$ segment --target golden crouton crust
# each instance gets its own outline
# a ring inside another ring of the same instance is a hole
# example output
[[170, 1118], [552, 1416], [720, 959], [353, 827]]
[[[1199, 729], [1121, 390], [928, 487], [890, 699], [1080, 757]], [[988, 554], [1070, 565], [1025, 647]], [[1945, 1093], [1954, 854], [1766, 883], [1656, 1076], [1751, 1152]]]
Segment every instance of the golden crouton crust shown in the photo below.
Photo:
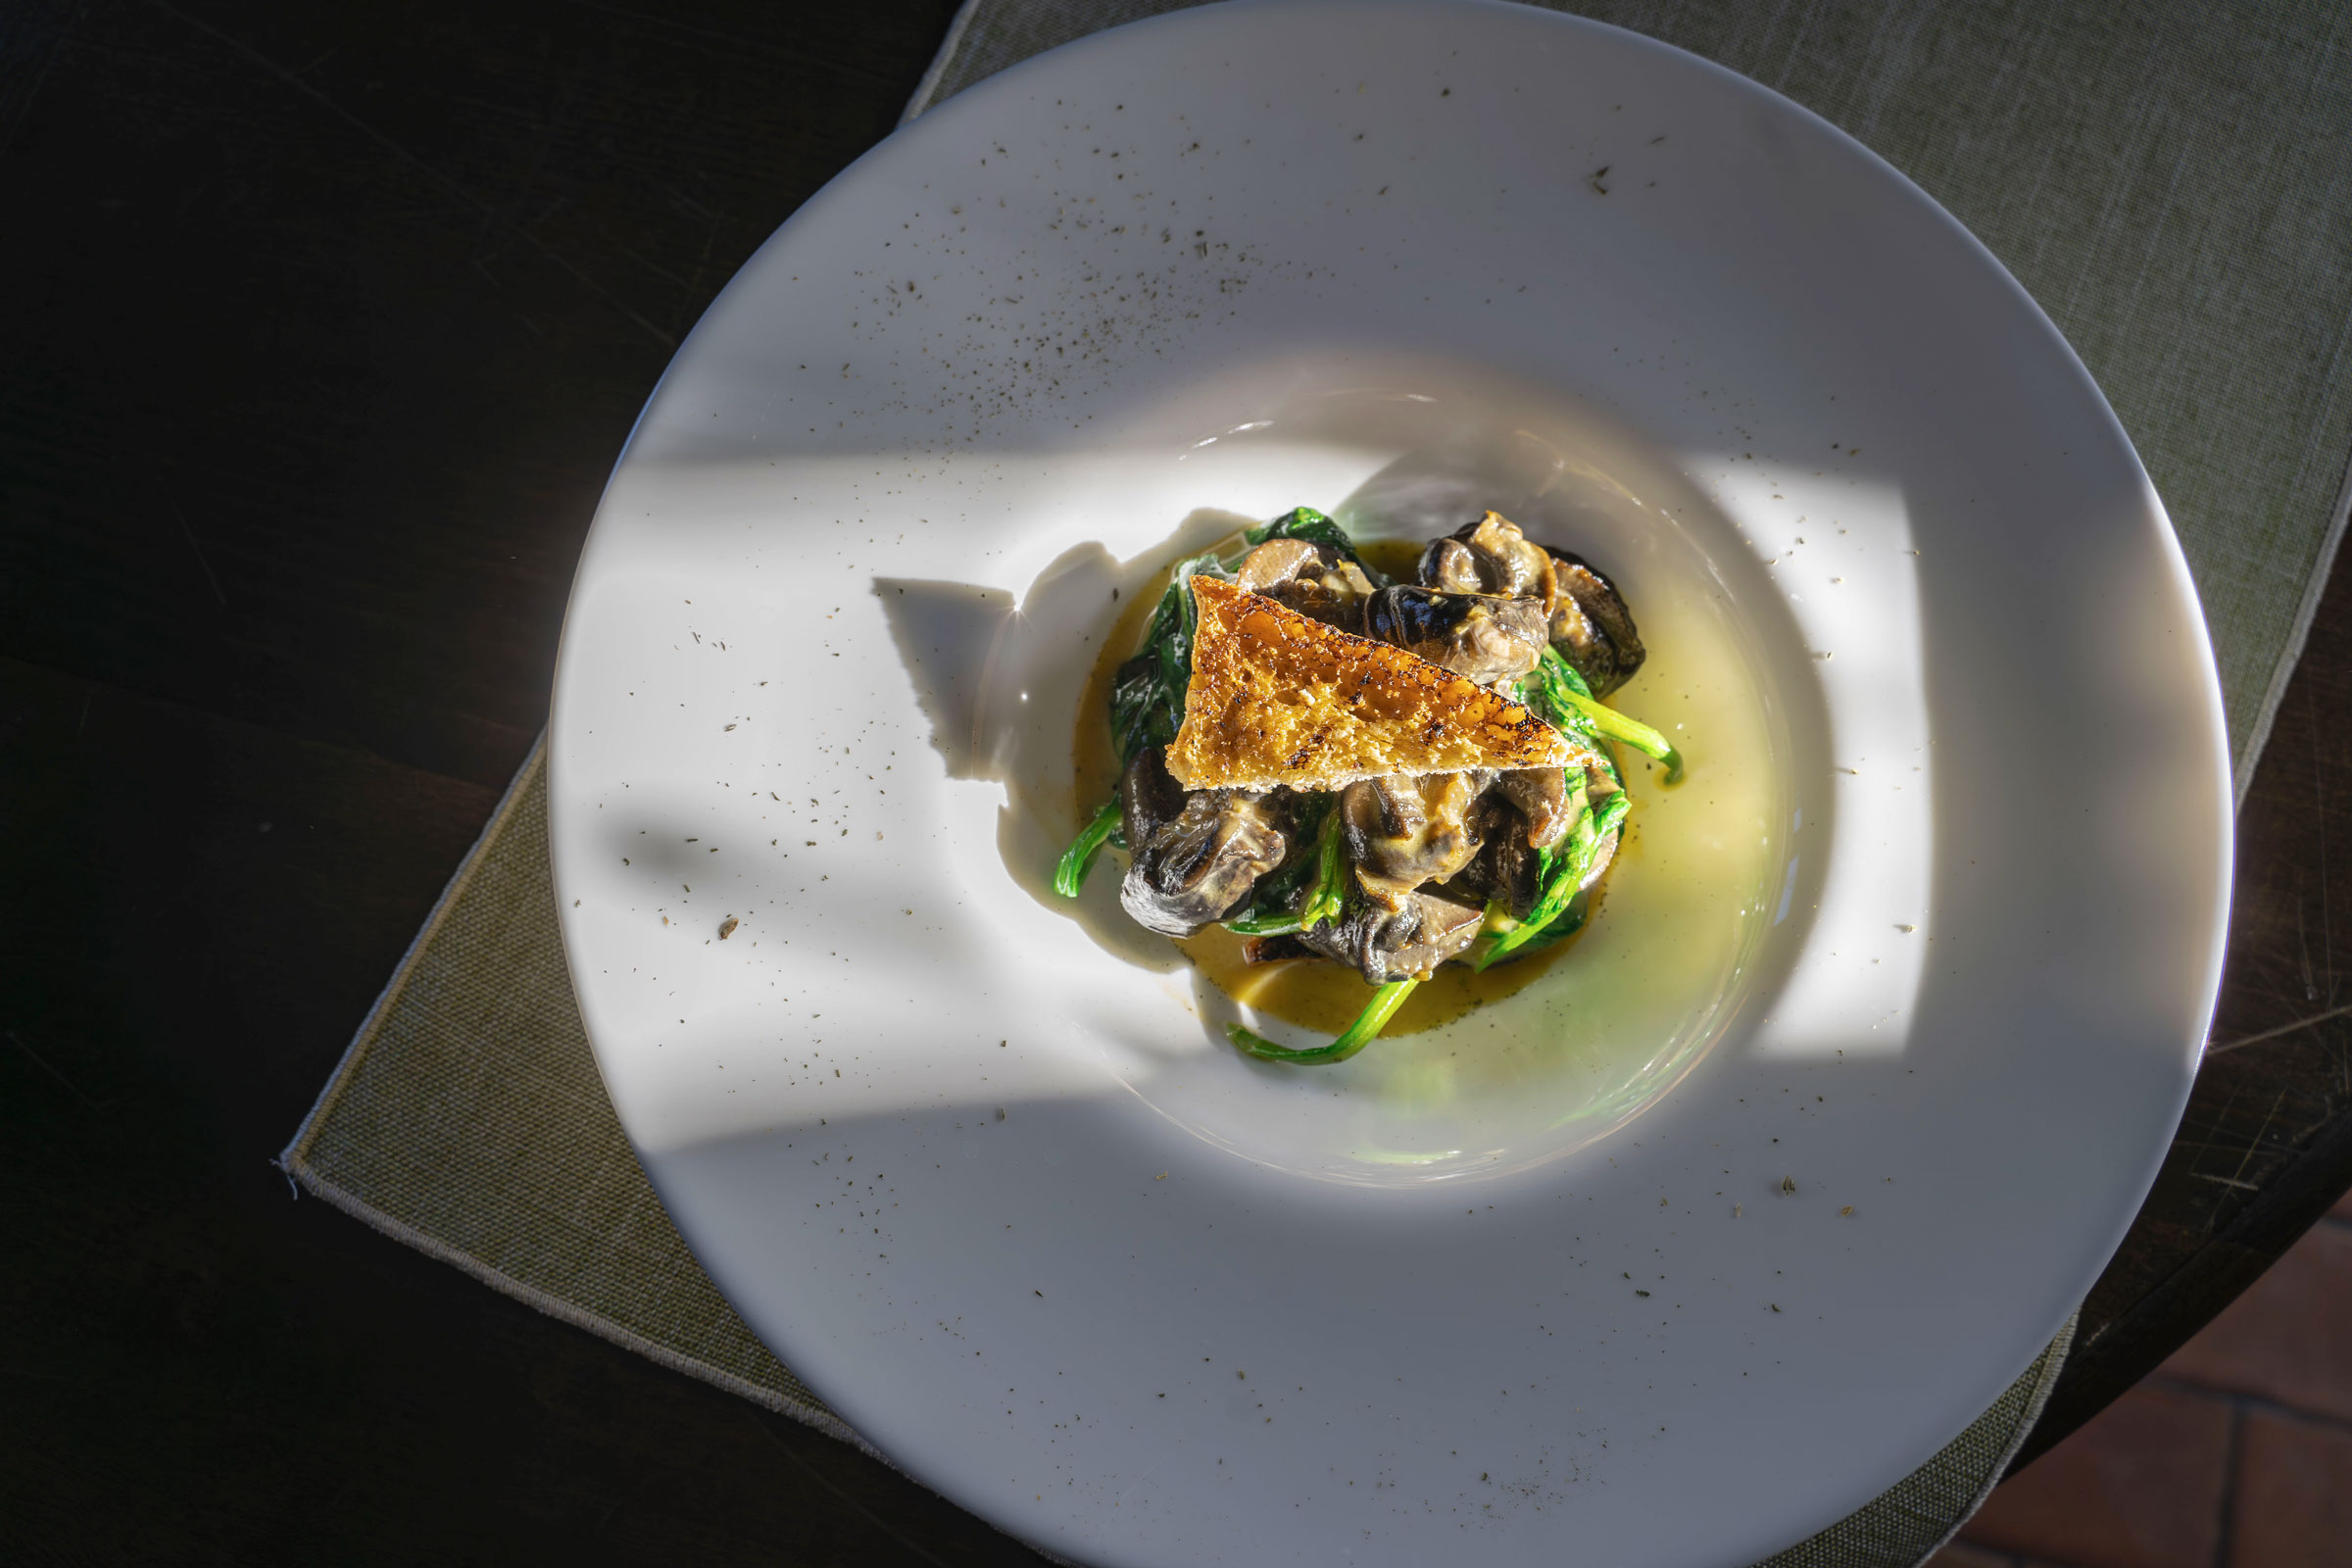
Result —
[[1581, 761], [1584, 751], [1520, 704], [1392, 645], [1337, 630], [1236, 585], [1197, 575], [1191, 580], [1199, 613], [1185, 717], [1165, 760], [1171, 774], [1185, 790], [1223, 787], [1332, 790], [1355, 780], [1388, 774], [1563, 766]]

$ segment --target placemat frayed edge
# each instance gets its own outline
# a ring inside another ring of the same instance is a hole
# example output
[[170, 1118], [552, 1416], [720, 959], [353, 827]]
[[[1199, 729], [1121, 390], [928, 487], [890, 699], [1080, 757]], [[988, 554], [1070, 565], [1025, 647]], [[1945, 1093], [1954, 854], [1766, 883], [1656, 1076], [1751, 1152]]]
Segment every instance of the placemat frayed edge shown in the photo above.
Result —
[[898, 124], [904, 127], [932, 106], [930, 101], [977, 13], [983, 0], [963, 0], [952, 21], [942, 43], [899, 118]]
[[2348, 463], [2308, 581], [2287, 637], [2261, 700], [2253, 729], [2240, 751], [2245, 760], [2243, 767], [2233, 767], [2235, 803], [2241, 808], [2292, 676], [2298, 667], [2352, 514], [2352, 459]]
[[2010, 1467], [2036, 1428], [2040, 1416], [2070, 1357], [2081, 1315], [2080, 1307], [2071, 1312], [2043, 1354], [2042, 1369], [2012, 1437], [1985, 1481], [1947, 1531], [1923, 1553], [1918, 1561], [1924, 1566], [1952, 1542], [1983, 1507], [2009, 1473]]

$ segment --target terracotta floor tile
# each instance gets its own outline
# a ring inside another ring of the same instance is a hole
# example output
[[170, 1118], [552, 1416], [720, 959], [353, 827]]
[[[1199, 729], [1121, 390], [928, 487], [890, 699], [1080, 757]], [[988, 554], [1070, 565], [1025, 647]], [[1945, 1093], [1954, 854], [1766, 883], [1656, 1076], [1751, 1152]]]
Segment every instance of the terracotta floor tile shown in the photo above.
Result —
[[2352, 1228], [2325, 1220], [2306, 1235], [2248, 1290], [2163, 1365], [2163, 1375], [2218, 1389], [2253, 1394], [2303, 1410], [2352, 1420]]
[[2247, 1412], [2242, 1430], [2230, 1568], [2352, 1568], [2352, 1432], [2260, 1411]]
[[2352, 1222], [2352, 1192], [2348, 1192], [2338, 1201], [2330, 1211], [2334, 1217]]
[[2225, 1401], [2190, 1391], [2142, 1384], [2048, 1453], [2001, 1485], [1963, 1533], [1970, 1543], [2083, 1568], [2213, 1568], [2232, 1412]]

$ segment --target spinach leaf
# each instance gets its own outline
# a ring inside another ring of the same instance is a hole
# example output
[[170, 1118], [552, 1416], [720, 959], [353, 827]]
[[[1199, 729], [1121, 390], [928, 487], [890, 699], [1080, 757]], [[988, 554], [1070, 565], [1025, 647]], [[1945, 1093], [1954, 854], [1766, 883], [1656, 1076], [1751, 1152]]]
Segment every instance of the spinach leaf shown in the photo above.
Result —
[[[1680, 783], [1685, 763], [1680, 754], [1659, 731], [1596, 701], [1585, 680], [1554, 647], [1546, 646], [1538, 670], [1539, 711], [1557, 727], [1588, 739], [1607, 754], [1609, 741], [1620, 741], [1666, 764], [1665, 784]], [[1613, 754], [1609, 759], [1612, 772], [1617, 772]]]
[[1334, 794], [1307, 795], [1292, 818], [1295, 823], [1319, 822], [1312, 849], [1259, 880], [1247, 906], [1222, 922], [1229, 931], [1248, 936], [1284, 934], [1312, 929], [1318, 922], [1337, 919], [1343, 906], [1345, 861], [1341, 852], [1341, 820]]
[[1140, 652], [1120, 665], [1114, 678], [1110, 704], [1113, 747], [1122, 767], [1147, 746], [1171, 744], [1183, 718], [1198, 611], [1189, 583], [1194, 575], [1203, 573], [1224, 582], [1234, 580], [1221, 560], [1211, 552], [1179, 562], [1150, 622]]
[[1098, 853], [1106, 842], [1125, 849], [1119, 799], [1115, 797], [1099, 808], [1060, 858], [1053, 882], [1054, 892], [1065, 898], [1077, 897]]

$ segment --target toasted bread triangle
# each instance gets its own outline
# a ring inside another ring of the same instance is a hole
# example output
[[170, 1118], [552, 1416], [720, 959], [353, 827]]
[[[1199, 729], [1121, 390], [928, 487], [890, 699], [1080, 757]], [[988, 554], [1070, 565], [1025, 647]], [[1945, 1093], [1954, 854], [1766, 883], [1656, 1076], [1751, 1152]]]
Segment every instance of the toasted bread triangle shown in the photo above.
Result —
[[1376, 775], [1574, 765], [1584, 751], [1515, 701], [1390, 644], [1342, 632], [1234, 584], [1195, 575], [1192, 585], [1199, 613], [1184, 719], [1165, 760], [1171, 775], [1187, 790], [1221, 787], [1330, 790]]

